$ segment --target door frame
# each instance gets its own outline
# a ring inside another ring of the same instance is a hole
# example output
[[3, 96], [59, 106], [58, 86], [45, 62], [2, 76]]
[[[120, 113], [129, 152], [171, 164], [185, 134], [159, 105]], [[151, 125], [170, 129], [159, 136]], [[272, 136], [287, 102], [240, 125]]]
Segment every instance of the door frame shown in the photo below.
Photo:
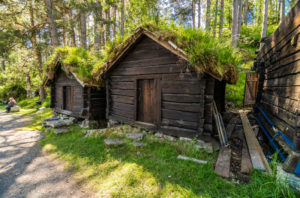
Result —
[[[162, 79], [160, 75], [145, 75], [138, 77], [137, 77], [134, 82], [135, 83], [134, 88], [135, 86], [134, 105], [134, 120], [136, 124], [141, 125], [145, 125], [145, 127], [149, 127], [149, 125], [153, 125], [156, 127], [154, 128], [159, 128], [161, 124], [161, 116], [162, 118], [161, 111], [161, 93], [162, 95], [161, 86], [161, 79]], [[156, 110], [155, 108], [156, 113], [155, 114], [159, 116], [156, 118], [154, 123], [145, 123], [137, 120], [138, 118], [138, 81], [141, 80], [150, 80], [148, 79], [152, 79], [154, 80], [155, 96]]]

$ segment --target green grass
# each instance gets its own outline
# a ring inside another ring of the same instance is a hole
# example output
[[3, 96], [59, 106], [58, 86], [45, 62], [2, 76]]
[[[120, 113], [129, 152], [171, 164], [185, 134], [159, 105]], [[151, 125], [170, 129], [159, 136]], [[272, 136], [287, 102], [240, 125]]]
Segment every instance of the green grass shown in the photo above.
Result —
[[246, 77], [246, 73], [247, 72], [243, 71], [239, 73], [239, 77], [237, 83], [233, 85], [227, 84], [226, 86], [226, 90], [225, 99], [227, 103], [231, 103], [233, 108], [239, 108], [243, 106], [244, 93], [245, 81]]
[[5, 110], [6, 105], [4, 105], [0, 104], [0, 110]]
[[[276, 179], [261, 172], [253, 172], [251, 176], [251, 182], [248, 184], [237, 184], [226, 180], [214, 174], [214, 164], [217, 153], [212, 154], [208, 154], [201, 150], [196, 150], [190, 143], [178, 142], [160, 141], [152, 135], [148, 135], [144, 141], [148, 145], [141, 148], [134, 148], [129, 144], [130, 140], [124, 138], [124, 134], [129, 131], [137, 130], [125, 125], [120, 129], [109, 129], [103, 136], [83, 138], [81, 129], [75, 126], [71, 128], [69, 132], [61, 135], [55, 135], [51, 132], [45, 132], [46, 136], [41, 142], [44, 149], [54, 155], [63, 159], [66, 163], [66, 169], [73, 171], [75, 180], [98, 193], [99, 196], [116, 197], [226, 197], [294, 197], [296, 196], [284, 187], [276, 183]], [[116, 147], [110, 148], [106, 147], [103, 141], [105, 137], [115, 137], [117, 136], [126, 140], [126, 145], [121, 147]], [[178, 154], [209, 161], [207, 165], [200, 165], [196, 163], [177, 159]]]

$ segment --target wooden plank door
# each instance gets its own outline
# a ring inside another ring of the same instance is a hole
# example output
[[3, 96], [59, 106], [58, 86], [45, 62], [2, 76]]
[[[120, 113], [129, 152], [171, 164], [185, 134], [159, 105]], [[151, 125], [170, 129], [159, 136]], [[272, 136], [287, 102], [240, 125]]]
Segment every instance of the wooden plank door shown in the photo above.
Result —
[[143, 122], [151, 123], [155, 123], [156, 117], [156, 109], [157, 109], [155, 104], [157, 104], [155, 101], [156, 97], [155, 96], [155, 92], [154, 79], [147, 79], [143, 80], [138, 80], [137, 83], [138, 92], [137, 99], [138, 99], [137, 120]]
[[248, 72], [247, 74], [246, 72], [246, 78], [244, 94], [244, 103], [243, 101], [244, 106], [250, 106], [255, 104], [257, 92], [258, 91], [259, 73]]
[[64, 110], [67, 110], [72, 111], [73, 103], [73, 88], [70, 86], [66, 86], [63, 88], [64, 94], [63, 93], [64, 99]]

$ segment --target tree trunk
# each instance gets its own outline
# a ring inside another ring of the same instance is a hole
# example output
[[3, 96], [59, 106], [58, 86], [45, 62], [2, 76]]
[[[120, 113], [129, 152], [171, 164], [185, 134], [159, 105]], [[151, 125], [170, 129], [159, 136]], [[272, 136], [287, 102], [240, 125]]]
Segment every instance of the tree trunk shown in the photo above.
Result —
[[221, 5], [220, 12], [220, 19], [219, 34], [219, 40], [221, 38], [222, 34], [223, 27], [224, 17], [224, 0], [221, 0], [221, 4], [220, 7]]
[[121, 35], [124, 36], [124, 6], [125, 8], [124, 0], [121, 0], [121, 24], [120, 22]]
[[216, 0], [215, 16], [214, 22], [213, 33], [213, 37], [216, 37], [217, 21], [218, 13], [218, 2], [219, 4], [218, 0]]
[[5, 60], [2, 60], [2, 70], [5, 71]]
[[233, 0], [232, 3], [232, 44], [231, 42], [232, 47], [236, 47], [237, 45], [237, 30], [238, 26], [237, 28], [238, 18], [238, 1], [240, 0]]
[[198, 28], [201, 29], [201, 0], [198, 0]]
[[59, 42], [58, 37], [56, 24], [54, 16], [52, 12], [52, 5], [51, 0], [44, 0], [45, 2], [45, 3], [47, 10], [47, 21], [49, 25], [50, 29], [50, 33], [51, 37], [52, 46], [55, 48], [59, 46]]
[[207, 4], [206, 15], [206, 24], [205, 22], [206, 26], [206, 30], [209, 31], [210, 31], [210, 14], [211, 4], [211, 0], [207, 0]]
[[195, 0], [192, 0], [192, 26], [195, 30], [195, 26], [196, 22], [195, 21], [196, 17], [195, 14], [196, 16], [195, 7]]
[[[38, 62], [38, 69], [39, 77], [42, 83], [43, 80], [42, 57], [41, 51], [39, 49], [37, 44], [36, 31], [32, 31], [31, 38], [32, 45], [34, 49]], [[33, 27], [35, 26], [34, 19], [34, 11], [31, 3], [30, 6], [30, 17], [31, 27]], [[40, 99], [42, 102], [45, 98], [46, 94], [46, 92], [43, 86], [41, 84], [40, 86]]]
[[80, 38], [80, 46], [85, 49], [87, 49], [87, 42], [86, 27], [86, 14], [84, 13], [80, 13], [80, 33], [81, 31]]
[[74, 28], [74, 23], [72, 9], [69, 9], [68, 12], [69, 17], [70, 29], [71, 44], [74, 48], [76, 45], [76, 40]]
[[282, 23], [284, 19], [285, 15], [285, 0], [280, 0], [280, 23]]
[[115, 5], [113, 8], [113, 34], [115, 39], [116, 37], [116, 31], [117, 19], [116, 21], [117, 8]]
[[28, 71], [25, 71], [27, 72], [23, 72], [25, 73], [26, 83], [26, 94], [27, 98], [31, 98], [32, 97], [31, 90], [32, 89], [30, 75]]
[[[266, 37], [267, 29], [268, 13], [268, 0], [264, 0], [264, 9], [263, 20], [262, 27], [261, 38], [262, 38]], [[260, 48], [262, 48], [264, 44], [262, 43], [260, 43]]]
[[98, 53], [100, 48], [100, 29], [99, 31], [100, 24], [98, 18], [97, 20], [97, 15], [96, 17], [94, 13], [94, 35], [95, 33], [94, 42], [94, 49], [95, 53]]
[[63, 28], [63, 43], [65, 47], [67, 44], [66, 34], [66, 30], [64, 26], [63, 26], [62, 30]]
[[248, 0], [245, 0], [244, 3], [243, 18], [243, 24], [247, 25], [248, 21]]
[[243, 0], [237, 0], [239, 1], [238, 6], [238, 21], [237, 34], [238, 38], [236, 39], [239, 39], [240, 35], [241, 28], [242, 22], [242, 18], [243, 4]]
[[106, 14], [106, 42], [109, 42], [110, 40], [110, 28], [111, 30], [110, 26], [111, 28], [110, 12], [110, 7], [105, 10]]

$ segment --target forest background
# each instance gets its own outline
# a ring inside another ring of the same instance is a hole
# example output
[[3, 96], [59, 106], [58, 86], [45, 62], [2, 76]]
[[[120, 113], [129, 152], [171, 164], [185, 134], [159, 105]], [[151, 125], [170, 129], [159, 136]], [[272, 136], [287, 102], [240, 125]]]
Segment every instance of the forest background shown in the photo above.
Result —
[[140, 25], [150, 21], [156, 23], [171, 23], [205, 32], [206, 35], [236, 49], [242, 60], [238, 66], [240, 79], [236, 85], [229, 85], [226, 89], [228, 100], [237, 106], [242, 106], [245, 72], [250, 71], [256, 51], [260, 48], [260, 39], [273, 33], [290, 9], [296, 4], [297, 0], [172, 0], [0, 0], [0, 101], [5, 102], [11, 96], [22, 99], [39, 95], [42, 101], [46, 96], [48, 91], [42, 86], [45, 75], [47, 61], [56, 48], [66, 46], [80, 47], [98, 56], [105, 53], [107, 46], [111, 46], [113, 42], [120, 40], [131, 33]]

